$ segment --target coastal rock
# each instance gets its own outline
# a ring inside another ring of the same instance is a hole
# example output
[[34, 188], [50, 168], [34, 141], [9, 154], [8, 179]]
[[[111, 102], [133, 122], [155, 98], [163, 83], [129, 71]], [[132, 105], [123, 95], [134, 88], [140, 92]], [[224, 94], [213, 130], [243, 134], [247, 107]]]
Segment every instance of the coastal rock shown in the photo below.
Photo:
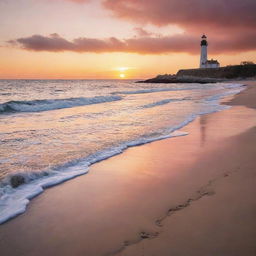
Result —
[[141, 239], [151, 239], [156, 237], [160, 234], [157, 232], [151, 232], [153, 233], [149, 232], [141, 232], [140, 235]]
[[10, 180], [11, 185], [14, 189], [15, 188], [25, 183], [25, 178], [21, 175], [14, 175], [16, 176], [12, 176]]
[[207, 78], [198, 77], [190, 76], [185, 76], [167, 75], [158, 75], [157, 77], [143, 81], [139, 81], [141, 82], [148, 83], [203, 83], [201, 84], [208, 83], [212, 83], [221, 82], [225, 79]]

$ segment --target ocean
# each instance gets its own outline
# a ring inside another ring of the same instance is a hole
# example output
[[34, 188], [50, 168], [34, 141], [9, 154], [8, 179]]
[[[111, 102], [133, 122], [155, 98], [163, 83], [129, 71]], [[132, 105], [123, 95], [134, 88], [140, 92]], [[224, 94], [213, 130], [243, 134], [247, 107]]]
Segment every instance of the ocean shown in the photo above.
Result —
[[[92, 164], [121, 153], [129, 147], [135, 146], [166, 138], [188, 135], [181, 129], [200, 115], [223, 110], [229, 106], [220, 105], [219, 101], [224, 97], [237, 94], [244, 88], [242, 84], [228, 83], [206, 84], [154, 84], [136, 83], [132, 80], [0, 80], [0, 220], [0, 224], [24, 212], [27, 205], [33, 197], [43, 192], [45, 188], [55, 185], [88, 172]], [[23, 183], [19, 186], [13, 187], [18, 183]]]

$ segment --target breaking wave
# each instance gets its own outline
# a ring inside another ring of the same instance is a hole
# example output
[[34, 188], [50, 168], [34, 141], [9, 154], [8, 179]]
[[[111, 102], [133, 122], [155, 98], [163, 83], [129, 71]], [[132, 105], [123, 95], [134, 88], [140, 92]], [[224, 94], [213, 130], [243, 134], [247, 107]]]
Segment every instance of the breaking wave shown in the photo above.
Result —
[[35, 100], [29, 101], [11, 101], [0, 104], [0, 113], [25, 112], [38, 112], [68, 108], [76, 107], [81, 106], [104, 103], [109, 102], [122, 100], [122, 96], [98, 96], [89, 98], [91, 97], [86, 98], [84, 97], [78, 98], [56, 99]]

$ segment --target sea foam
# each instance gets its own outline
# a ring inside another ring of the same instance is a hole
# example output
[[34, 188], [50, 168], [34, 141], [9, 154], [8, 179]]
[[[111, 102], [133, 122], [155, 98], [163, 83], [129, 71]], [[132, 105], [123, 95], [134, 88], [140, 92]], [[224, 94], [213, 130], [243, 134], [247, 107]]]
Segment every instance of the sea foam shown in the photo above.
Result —
[[159, 101], [158, 101], [144, 105], [140, 108], [150, 108], [159, 106], [175, 102], [187, 100], [190, 100], [190, 98], [186, 97], [188, 98], [176, 99], [166, 99]]
[[[178, 91], [193, 90], [202, 89], [202, 87], [198, 87], [198, 84], [189, 84], [189, 86], [178, 88], [180, 87], [169, 88], [163, 87], [165, 88], [158, 88], [142, 89], [138, 90], [120, 91], [112, 92], [113, 95], [120, 94], [128, 95], [139, 94], [157, 93], [161, 92]], [[245, 85], [239, 84], [234, 84], [226, 83], [228, 84], [222, 83], [215, 83], [221, 88], [225, 89], [229, 89], [242, 87]], [[204, 88], [206, 89], [210, 88], [208, 87], [213, 85], [212, 84], [204, 84]]]
[[192, 85], [191, 87], [178, 89], [174, 88], [160, 88], [144, 89], [139, 90], [125, 91], [118, 91], [111, 93], [115, 95], [116, 94], [127, 94], [125, 95], [140, 94], [152, 93], [163, 92], [171, 91], [182, 90], [191, 90], [193, 89]]
[[41, 174], [29, 173], [11, 174], [13, 175], [23, 175], [26, 183], [21, 185], [17, 188], [13, 188], [10, 183], [11, 176], [7, 177], [0, 185], [0, 225], [7, 221], [25, 212], [27, 206], [32, 198], [42, 193], [46, 188], [59, 184], [76, 177], [87, 173], [90, 165], [100, 161], [105, 160], [113, 156], [120, 154], [125, 150], [130, 147], [136, 146], [168, 138], [187, 135], [188, 133], [180, 131], [175, 131], [167, 135], [161, 135], [157, 137], [141, 138], [140, 139], [124, 143], [116, 147], [97, 152], [80, 161], [73, 165], [60, 167], [56, 170], [50, 170], [47, 172], [42, 172]]
[[53, 110], [83, 106], [87, 105], [104, 103], [109, 102], [122, 100], [122, 96], [115, 96], [111, 95], [113, 96], [105, 96], [87, 97], [89, 98], [84, 97], [78, 98], [56, 99], [35, 100], [29, 101], [11, 101], [0, 104], [0, 113], [23, 112], [39, 112]]

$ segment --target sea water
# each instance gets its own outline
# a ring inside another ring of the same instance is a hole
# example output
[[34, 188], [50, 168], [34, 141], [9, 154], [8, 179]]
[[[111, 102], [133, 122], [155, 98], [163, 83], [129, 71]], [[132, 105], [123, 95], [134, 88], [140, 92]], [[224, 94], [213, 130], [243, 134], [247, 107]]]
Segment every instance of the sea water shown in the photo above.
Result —
[[[170, 137], [188, 135], [180, 129], [200, 115], [223, 110], [228, 107], [218, 103], [221, 98], [238, 93], [243, 89], [243, 85], [231, 83], [203, 84], [155, 84], [135, 83], [135, 81], [105, 80], [0, 80], [0, 224], [24, 212], [30, 199], [39, 194], [46, 188], [83, 174], [87, 173], [90, 165], [97, 162], [123, 152], [126, 148]], [[17, 177], [21, 186], [13, 187], [13, 177]]]

